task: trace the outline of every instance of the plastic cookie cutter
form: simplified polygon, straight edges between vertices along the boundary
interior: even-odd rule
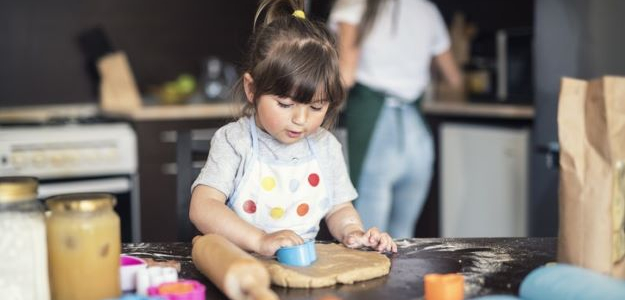
[[[178,280],[178,275],[176,269],[172,267],[165,267],[153,266],[146,269],[141,269],[137,271],[136,276],[136,293],[142,295],[148,295],[148,288],[158,286],[164,283],[177,282]]]
[[[314,240],[309,240],[304,243],[305,244],[288,247],[283,247],[278,250],[276,254],[278,262],[288,265],[295,266],[307,266],[314,262],[317,259]]]
[[[425,294],[425,300],[464,300],[464,277],[460,274],[428,274],[424,276]]]
[[[147,263],[142,259],[138,257],[127,255],[122,254],[120,257],[120,280],[122,291],[133,291],[136,289],[137,273],[147,268]]]
[[[111,299],[107,299],[110,300],[163,300],[163,298],[161,297],[149,297],[140,295],[132,294],[126,294],[119,298]]]
[[[148,296],[157,296],[161,297],[166,300],[205,300],[205,286],[197,281],[193,280],[180,280],[182,281],[164,283],[158,286],[148,288]]]

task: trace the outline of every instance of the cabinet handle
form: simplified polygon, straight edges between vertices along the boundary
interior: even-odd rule
[[[162,174],[167,175],[172,175],[177,176],[178,172],[176,163],[165,163],[161,165],[161,170]],[[192,168],[197,169],[201,169],[205,165],[205,161],[197,160],[199,161],[193,161],[192,164]]]
[[[160,134],[160,138],[161,142],[166,143],[176,143],[177,137],[177,132],[174,130],[171,130],[167,131],[162,131]]]
[[[178,173],[176,163],[165,163],[161,165],[161,170],[162,174],[167,175],[172,175],[177,176]]]
[[[215,132],[219,129],[217,128],[209,128],[207,129],[197,129],[191,130],[192,140],[196,141],[197,140],[203,140],[210,141]],[[173,130],[166,131],[162,131],[160,134],[160,138],[161,142],[166,143],[176,143],[177,139],[177,131]]]
[[[558,142],[553,141],[546,144],[538,145],[535,150],[545,156],[545,164],[548,170],[559,170],[559,159],[560,147]]]

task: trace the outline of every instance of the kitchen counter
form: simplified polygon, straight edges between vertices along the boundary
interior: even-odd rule
[[[107,115],[120,116],[135,121],[166,120],[196,119],[207,118],[231,118],[237,116],[239,111],[239,107],[231,102],[218,102],[216,103],[190,104],[184,105],[159,105],[143,106],[140,110],[120,113],[106,113]],[[442,101],[423,102],[422,109],[425,114],[434,115],[456,116],[465,117],[481,117],[524,120],[531,120],[534,116],[534,108],[530,105],[517,105],[462,102]]]
[[[88,117],[91,117],[98,114],[99,110],[96,104],[69,104],[65,105],[52,105],[30,106],[24,106],[4,107],[0,108],[0,123],[43,123],[47,122],[51,119],[76,119]]]
[[[392,263],[390,275],[350,285],[338,285],[333,287],[317,289],[290,289],[271,286],[281,299],[317,299],[328,294],[334,294],[343,299],[382,299],[411,300],[423,298],[423,276],[430,273],[450,273],[459,272],[465,276],[465,298],[491,294],[517,294],[521,281],[532,270],[549,262],[555,261],[556,253],[556,238],[460,238],[454,239],[429,238],[425,239],[402,239],[396,241],[399,249],[397,254],[390,255]],[[122,253],[159,260],[175,260],[181,263],[181,278],[198,280],[207,286],[206,299],[228,299],[196,269],[191,260],[191,243],[141,243],[139,244],[123,244]]]
[[[0,120],[17,122],[22,121],[43,121],[57,117],[71,118],[76,117],[92,116],[100,113],[107,116],[118,117],[132,121],[186,120],[199,119],[226,119],[233,118],[238,115],[239,107],[230,102],[207,103],[179,105],[146,105],[134,111],[106,112],[101,112],[96,104],[62,105],[53,105],[33,107],[13,107],[0,109]],[[523,120],[531,120],[534,116],[534,108],[530,105],[517,105],[474,103],[463,101],[426,101],[421,105],[424,114],[442,116],[475,117],[484,117]]]
[[[425,101],[422,105],[422,110],[424,114],[442,116],[467,117],[478,117],[495,118],[521,120],[532,120],[535,114],[533,106],[529,105],[523,105],[501,104],[495,103],[491,104],[487,103],[475,103],[464,101]]]
[[[7,107],[0,109],[0,121],[5,122],[19,123],[30,122],[46,122],[52,119],[77,119],[102,115],[109,117],[118,118],[130,121],[153,121],[211,119],[231,119],[238,115],[240,108],[239,106],[230,102],[217,102],[213,103],[208,103],[177,105],[146,105],[136,110],[124,111],[102,111],[97,104],[83,104],[49,105],[26,107],[28,106]]]
[[[103,112],[109,116],[121,117],[133,121],[185,120],[204,119],[226,119],[233,118],[238,115],[239,109],[237,105],[229,102],[221,102],[219,103],[212,103],[177,105],[160,105],[144,106],[136,110],[124,112]]]

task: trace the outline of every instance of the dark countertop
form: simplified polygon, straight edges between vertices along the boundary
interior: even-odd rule
[[[519,286],[525,276],[532,270],[549,262],[555,261],[556,253],[556,238],[428,238],[426,239],[407,239],[397,240],[399,250],[397,254],[390,255],[392,262],[391,270],[388,276],[349,285],[338,285],[330,288],[312,289],[290,289],[273,286],[272,289],[283,299],[317,299],[329,293],[346,299],[419,299],[423,297],[423,277],[430,273],[448,273],[461,272],[465,277],[465,298],[491,294],[518,294]],[[139,244],[123,244],[122,253],[159,260],[175,260],[181,262],[180,278],[199,280],[207,286],[206,300],[228,299],[196,269],[191,260],[191,243],[141,243]]]

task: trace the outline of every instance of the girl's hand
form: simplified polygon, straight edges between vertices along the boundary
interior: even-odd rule
[[[390,235],[385,232],[381,232],[375,227],[374,227],[364,232],[360,230],[353,231],[345,235],[342,243],[346,246],[350,248],[356,248],[364,246],[370,247],[380,252],[397,252],[397,246],[390,236]]]
[[[258,249],[256,252],[264,256],[273,256],[279,248],[284,247],[299,245],[303,244],[304,240],[297,234],[291,230],[282,230],[267,234],[262,236],[259,242]]]

